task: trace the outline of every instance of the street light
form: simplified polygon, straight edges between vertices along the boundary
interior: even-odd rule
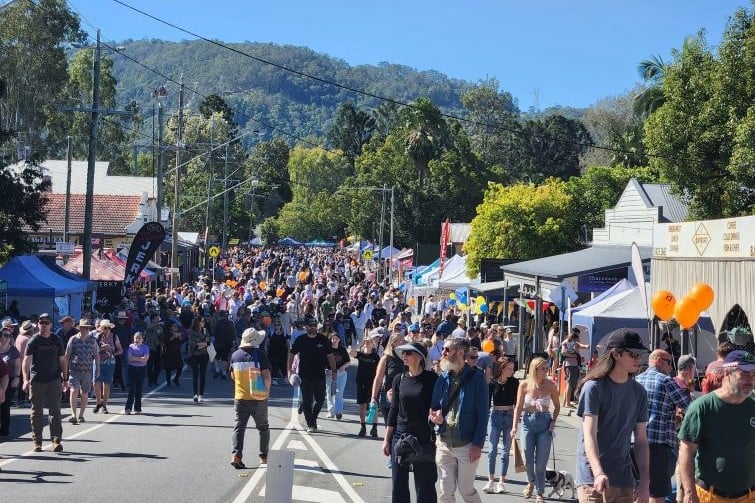
[[[252,189],[252,195],[250,205],[249,231],[248,243],[252,241],[253,221],[254,201],[256,188],[259,186],[259,179],[251,179]]]

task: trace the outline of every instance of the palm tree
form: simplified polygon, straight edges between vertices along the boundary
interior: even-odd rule
[[[648,59],[639,62],[638,69],[641,77],[648,85],[644,91],[637,95],[634,99],[633,107],[635,114],[644,119],[648,117],[655,111],[663,105],[665,101],[665,97],[663,93],[662,86],[668,66],[659,55],[655,55]]]

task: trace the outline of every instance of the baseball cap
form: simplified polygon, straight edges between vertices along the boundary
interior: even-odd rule
[[[74,318],[72,316],[66,315],[67,316],[63,316],[59,321],[59,323],[70,322],[75,322]]]
[[[418,332],[420,331],[420,327],[418,323],[412,323],[409,327],[409,331],[412,332]]]
[[[38,316],[38,320],[46,319],[49,321],[53,320],[52,319],[51,315],[48,313],[43,313]]]
[[[748,372],[755,370],[755,356],[746,351],[740,350],[734,350],[725,357],[723,365],[724,368],[734,368]]]
[[[632,331],[626,328],[620,328],[609,333],[606,340],[606,345],[607,349],[622,349],[640,351],[649,352],[650,350],[642,344],[642,341],[638,333]]]

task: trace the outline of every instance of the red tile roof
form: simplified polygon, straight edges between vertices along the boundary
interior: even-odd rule
[[[141,197],[137,196],[109,195],[94,195],[92,232],[101,234],[122,235],[126,233],[126,228],[134,222],[140,212]],[[62,233],[64,229],[65,209],[65,194],[48,194],[46,207],[47,211],[47,223],[42,223],[39,232],[45,232]],[[85,194],[70,194],[70,208],[69,231],[74,234],[83,234],[85,206]]]

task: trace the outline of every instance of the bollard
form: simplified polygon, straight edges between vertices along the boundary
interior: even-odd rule
[[[295,452],[291,450],[270,450],[268,454],[268,464],[266,475],[265,502],[270,503],[291,503],[292,499],[293,481],[295,457]]]

